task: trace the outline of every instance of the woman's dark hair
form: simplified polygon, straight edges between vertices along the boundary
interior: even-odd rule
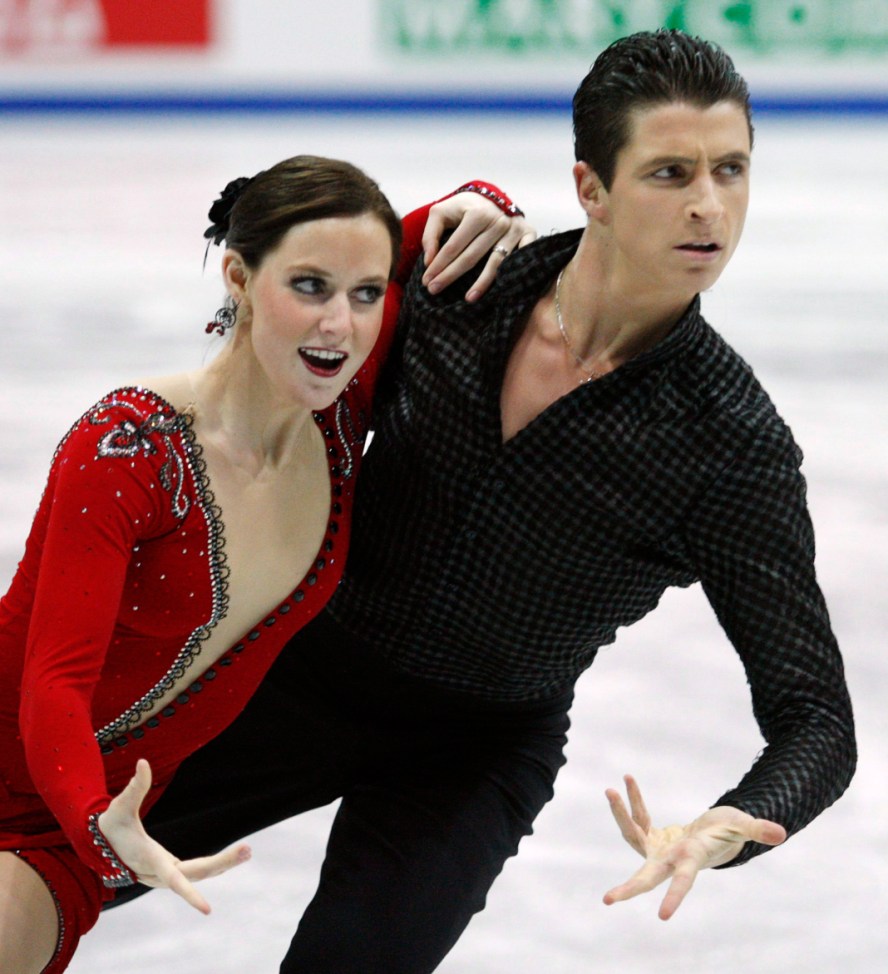
[[[729,57],[717,44],[678,31],[664,30],[641,32],[617,40],[600,54],[574,95],[573,110],[575,158],[587,163],[596,173],[606,189],[610,189],[615,172],[617,156],[630,139],[631,112],[635,109],[676,102],[685,102],[705,109],[721,101],[734,101],[746,114],[751,144],[753,136],[748,86]]]
[[[224,240],[227,247],[237,251],[249,268],[258,268],[265,256],[276,247],[290,228],[296,225],[325,218],[375,215],[389,232],[392,247],[391,276],[397,264],[402,236],[400,220],[376,182],[351,163],[317,156],[301,155],[283,161],[249,179],[243,178],[230,182],[208,213],[212,223],[203,236],[218,244]]]

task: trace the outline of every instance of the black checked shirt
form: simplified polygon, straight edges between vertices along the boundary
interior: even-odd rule
[[[575,251],[579,230],[543,239],[509,257],[489,295],[473,306],[464,303],[465,280],[432,298],[414,277],[405,294],[389,378],[378,399],[374,439],[361,472],[347,574],[330,608],[338,622],[371,642],[396,667],[446,688],[497,701],[530,701],[565,692],[621,627],[632,624],[656,606],[666,587],[700,583],[745,667],[756,717],[768,746],[738,788],[718,799],[798,830],[841,794],[853,773],[855,753],[852,715],[841,660],[814,572],[814,545],[797,445],[749,367],[702,318],[697,298],[673,331],[653,349],[557,401],[506,443],[502,442],[499,396],[508,356],[531,309]],[[761,850],[748,843],[742,860]]]

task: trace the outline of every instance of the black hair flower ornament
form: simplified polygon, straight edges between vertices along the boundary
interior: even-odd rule
[[[211,224],[204,233],[204,238],[210,240],[218,246],[226,239],[230,226],[230,220],[232,209],[246,187],[252,182],[254,177],[239,177],[228,183],[217,200],[213,203],[208,213]]]

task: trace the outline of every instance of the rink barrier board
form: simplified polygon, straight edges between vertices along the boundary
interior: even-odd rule
[[[487,94],[480,96],[427,93],[418,95],[379,93],[344,94],[340,93],[194,93],[156,94],[123,93],[107,94],[67,92],[63,94],[12,93],[0,91],[0,117],[31,115],[175,115],[328,113],[333,114],[554,114],[571,112],[571,96],[566,94],[539,95]],[[795,115],[888,116],[888,93],[862,94],[770,95],[766,93],[752,99],[753,111],[760,115]]]

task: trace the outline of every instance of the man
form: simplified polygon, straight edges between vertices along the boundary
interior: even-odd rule
[[[375,418],[375,438],[362,472],[347,576],[328,610],[294,640],[241,720],[193,760],[149,818],[151,834],[183,856],[209,851],[264,825],[342,796],[317,894],[304,915],[281,970],[288,973],[413,974],[433,970],[457,939],[551,793],[562,755],[574,682],[602,646],[655,606],[666,587],[700,581],[747,673],[755,715],[768,745],[743,780],[683,830],[653,829],[636,782],[627,778],[630,810],[615,791],[608,793],[619,829],[646,861],[636,875],[607,894],[606,903],[627,898],[670,880],[659,915],[672,916],[701,868],[742,863],[802,828],[845,791],[855,764],[853,722],[840,658],[813,570],[813,543],[797,446],[749,368],[702,319],[698,294],[715,283],[737,246],[747,208],[752,133],[746,84],[721,49],[673,30],[626,37],[602,53],[574,96],[575,188],[587,220],[583,230],[547,237],[508,257],[488,295],[468,304],[460,281],[432,296],[415,277],[405,295],[397,342]]]

